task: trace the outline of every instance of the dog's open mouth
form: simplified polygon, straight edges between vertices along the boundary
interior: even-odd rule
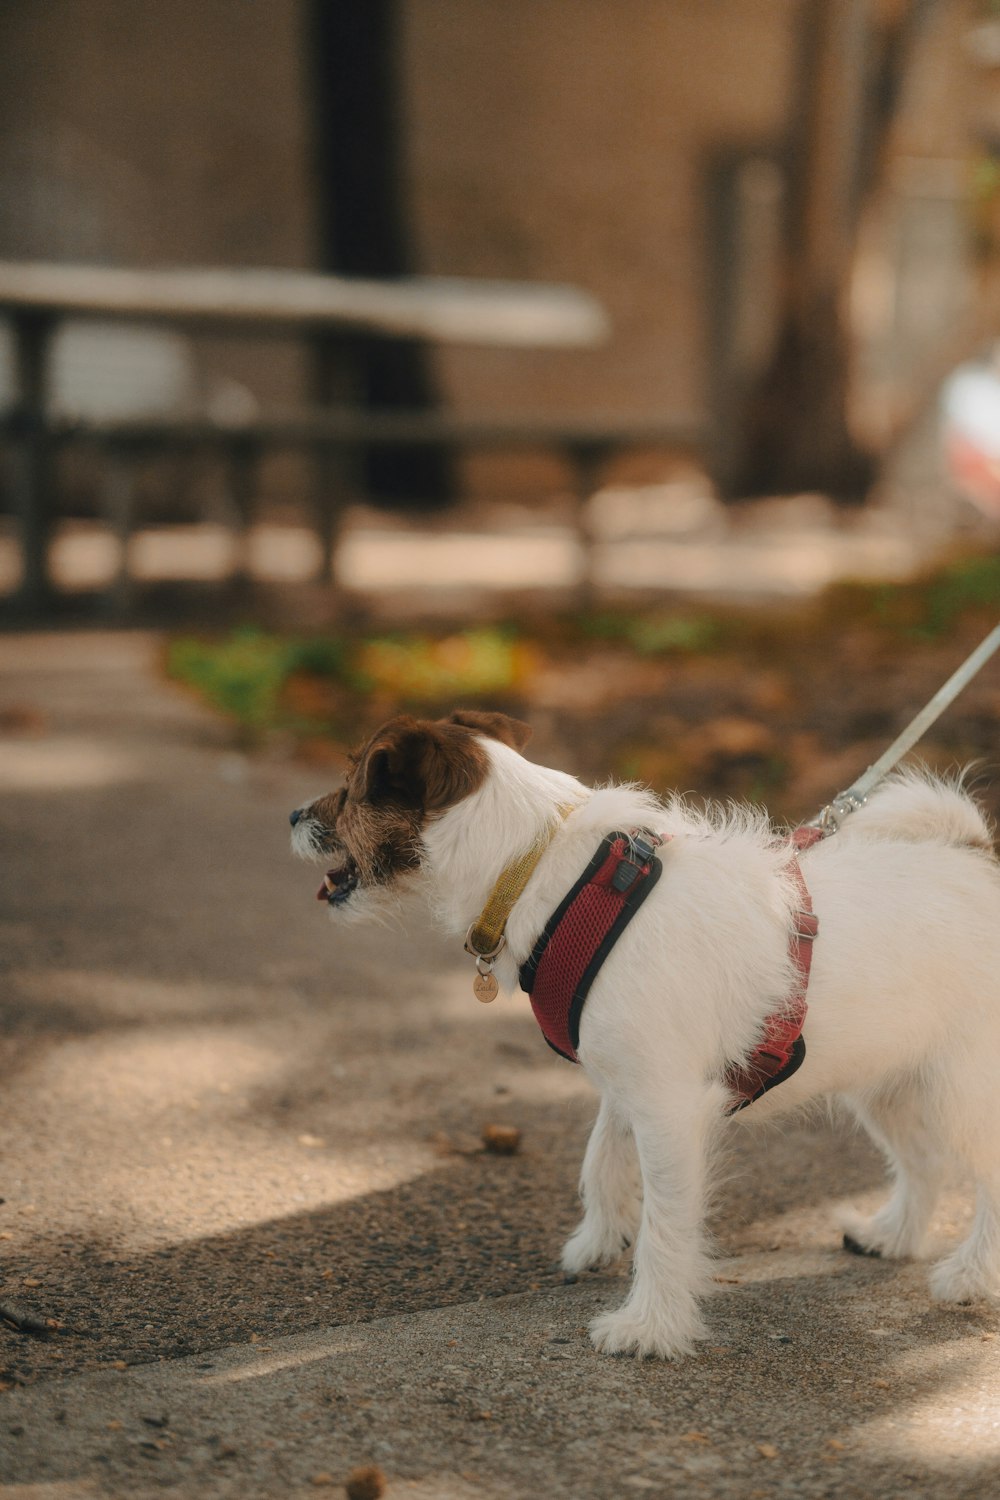
[[[317,899],[325,901],[332,906],[343,904],[358,886],[358,871],[353,861],[349,860],[345,865],[327,872],[317,894]]]

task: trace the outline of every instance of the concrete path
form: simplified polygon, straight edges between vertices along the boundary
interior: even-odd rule
[[[585,1337],[587,1318],[625,1293],[625,1269],[563,1285],[554,1260],[575,1215],[575,1179],[593,1104],[585,1079],[545,1049],[523,1004],[477,1006],[463,955],[414,924],[411,932],[332,930],[313,895],[314,873],[287,855],[286,810],[332,779],[287,762],[241,754],[227,729],[159,679],[156,637],[83,633],[0,637],[0,1304],[20,1320],[61,1325],[38,1334],[0,1322],[0,1495],[60,1500],[88,1496],[300,1496],[338,1487],[355,1466],[380,1465],[391,1497],[650,1496],[954,1497],[1000,1495],[1000,1343],[994,1310],[932,1308],[922,1268],[857,1261],[838,1250],[837,1204],[876,1202],[882,1170],[864,1142],[817,1121],[752,1144],[737,1132],[713,1224],[721,1255],[708,1346],[680,1366],[597,1358]],[[483,1125],[519,1125],[524,1149],[507,1159],[480,1150]],[[954,1237],[969,1208],[958,1183],[935,1225],[939,1242]]]

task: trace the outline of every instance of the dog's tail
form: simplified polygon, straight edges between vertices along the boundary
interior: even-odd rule
[[[879,786],[864,806],[846,818],[842,827],[844,832],[855,831],[867,837],[892,838],[915,842],[934,842],[994,850],[994,832],[987,815],[964,786],[964,775],[943,779],[925,770],[908,769],[895,773]]]

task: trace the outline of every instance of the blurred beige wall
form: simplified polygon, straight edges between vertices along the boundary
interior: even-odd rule
[[[309,266],[312,260],[305,113],[300,82],[300,6],[293,0],[15,0],[0,6],[0,256],[116,264]],[[298,349],[282,344],[202,340],[202,361],[209,373],[244,381],[264,401],[289,400],[301,387]]]
[[[608,347],[592,352],[536,352],[449,348],[437,355],[448,399],[464,410],[598,413],[665,419],[703,414],[708,397],[713,295],[707,231],[708,166],[723,152],[773,150],[789,120],[800,0],[401,0],[404,101],[417,262],[426,273],[569,281],[593,290],[610,309],[615,331]],[[0,255],[108,262],[309,266],[313,258],[303,0],[11,0],[0,7]],[[944,0],[919,51],[899,135],[904,156],[951,163],[937,180],[904,165],[896,184],[902,196],[940,191],[949,202],[920,212],[944,248],[929,251],[945,283],[962,254],[960,159],[984,94],[969,88],[960,34],[974,12],[973,0]],[[291,348],[208,345],[208,362],[245,381],[265,403],[294,401],[301,390],[301,361]],[[766,307],[768,286],[750,276],[747,316]],[[872,254],[889,253],[899,215],[889,215]],[[774,234],[763,223],[756,230],[765,254]]]
[[[427,268],[481,275],[531,276],[576,282],[597,293],[610,309],[615,331],[610,347],[586,356],[446,353],[443,361],[454,397],[473,407],[502,403],[529,410],[583,409],[654,418],[699,410],[704,400],[706,275],[704,170],[712,148],[776,144],[788,110],[796,0],[507,0],[503,4],[458,0],[409,0],[406,33],[418,228]]]
[[[0,224],[0,247],[5,255],[89,258],[121,262],[225,262],[287,266],[307,265],[310,259],[304,111],[299,84],[299,6],[286,0],[14,0],[0,14],[0,183],[8,210]]]

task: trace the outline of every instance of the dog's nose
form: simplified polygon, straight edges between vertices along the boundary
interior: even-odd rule
[[[294,828],[303,815],[303,809],[295,809],[290,813],[289,818],[290,825]]]

